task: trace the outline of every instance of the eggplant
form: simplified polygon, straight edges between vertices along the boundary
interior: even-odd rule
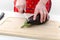
[[[46,23],[48,21],[47,17],[45,21],[46,22],[41,23],[40,20],[40,14],[38,14],[35,21],[34,19],[33,21],[33,16],[29,17],[28,20],[30,20],[26,22],[29,23],[33,25],[38,25]]]
[[[38,14],[35,21],[34,19],[33,21],[33,17],[34,15],[28,18],[28,20],[26,20],[26,21],[22,27],[22,28],[25,27],[29,27],[33,25],[38,25],[45,24],[48,20],[47,16],[45,22],[41,23],[40,20],[40,14]]]

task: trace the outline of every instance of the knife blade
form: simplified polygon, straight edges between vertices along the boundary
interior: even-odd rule
[[[24,17],[27,21],[28,19],[28,15],[27,17],[26,13],[24,13]]]
[[[27,13],[29,14],[24,13],[23,15],[26,20],[29,21],[28,18],[32,16],[34,14]]]

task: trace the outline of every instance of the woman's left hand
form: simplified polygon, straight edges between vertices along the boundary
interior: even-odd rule
[[[40,13],[40,21],[41,23],[45,22],[45,21],[48,16],[48,12],[46,8],[45,4],[44,4],[41,2],[39,2],[36,6],[34,13],[34,14],[33,20],[35,20],[38,13]]]

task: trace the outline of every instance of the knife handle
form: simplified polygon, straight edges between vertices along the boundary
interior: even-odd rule
[[[4,17],[5,13],[3,11],[0,15],[0,20]]]

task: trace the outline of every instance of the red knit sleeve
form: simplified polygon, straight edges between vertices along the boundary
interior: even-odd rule
[[[17,4],[16,3],[17,0],[14,0],[14,12],[18,12],[18,7],[17,9],[15,5]]]
[[[49,0],[46,4],[46,8],[48,12],[50,11],[51,7],[51,0]]]
[[[39,0],[26,0],[26,11],[24,12],[29,13],[34,13],[35,8],[37,3],[38,3]],[[46,8],[49,13],[51,6],[51,0],[49,0],[46,5]],[[14,12],[18,12],[19,11],[18,8],[16,8],[15,4],[16,6],[16,1],[18,0],[14,0]]]
[[[35,8],[39,0],[26,0],[26,13],[34,13]],[[46,8],[49,13],[51,6],[51,0],[47,0],[49,1],[46,3]]]

